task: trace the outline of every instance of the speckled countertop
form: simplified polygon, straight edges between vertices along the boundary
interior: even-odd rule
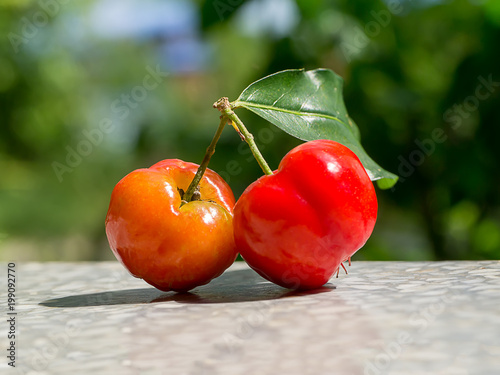
[[[164,293],[129,275],[118,262],[88,263],[16,263],[16,368],[9,367],[5,354],[0,362],[1,374],[119,374],[123,375],[284,374],[316,375],[331,374],[377,375],[381,374],[500,375],[500,261],[475,262],[354,262],[347,274],[333,279],[323,289],[307,293],[292,292],[265,281],[242,263],[235,264],[219,278],[189,294]],[[0,337],[1,353],[8,353],[7,266],[4,262],[1,266],[2,331]]]

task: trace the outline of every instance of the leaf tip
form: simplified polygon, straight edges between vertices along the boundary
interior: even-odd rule
[[[383,178],[376,180],[377,185],[380,189],[385,190],[392,188],[397,182],[399,178],[398,176],[394,175],[394,177],[389,177]]]

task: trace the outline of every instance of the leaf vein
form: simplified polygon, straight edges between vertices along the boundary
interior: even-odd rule
[[[234,108],[241,107],[251,107],[260,109],[265,110],[270,110],[297,115],[300,116],[321,117],[333,120],[345,125],[346,125],[342,120],[334,116],[329,115],[321,113],[307,112],[301,112],[290,110],[269,105],[255,104],[249,102],[235,101],[234,104]]]

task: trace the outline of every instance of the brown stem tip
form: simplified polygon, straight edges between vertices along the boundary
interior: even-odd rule
[[[215,108],[222,112],[224,110],[230,108],[230,103],[228,97],[223,97],[221,98],[213,104],[213,108]]]

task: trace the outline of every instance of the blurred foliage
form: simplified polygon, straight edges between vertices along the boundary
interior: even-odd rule
[[[210,106],[222,95],[234,100],[249,83],[265,75],[287,68],[331,68],[345,79],[345,100],[350,114],[360,127],[363,146],[376,162],[403,177],[393,190],[379,191],[379,217],[373,236],[355,258],[391,260],[452,259],[498,259],[500,255],[500,176],[497,172],[500,148],[495,144],[500,135],[499,95],[500,89],[500,6],[497,0],[415,1],[322,0],[182,1],[178,0],[114,2],[106,0],[81,2],[24,0],[1,2],[0,7],[0,186],[0,258],[6,260],[80,260],[111,259],[104,232],[104,220],[111,191],[120,178],[135,168],[148,166],[163,158],[178,158],[199,163],[218,123],[218,113]],[[237,196],[262,173],[246,147],[232,129],[226,128],[210,165],[229,182]],[[256,139],[271,167],[276,168],[282,156],[299,142],[259,118],[242,110],[239,114]],[[111,124],[105,133],[102,124]]]

